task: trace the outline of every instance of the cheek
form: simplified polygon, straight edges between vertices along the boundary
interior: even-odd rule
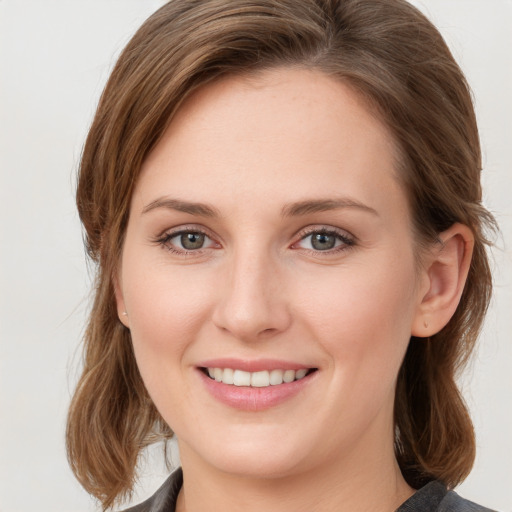
[[[344,370],[341,375],[360,375],[366,379],[395,378],[410,338],[414,308],[414,267],[405,262],[400,272],[390,270],[385,272],[372,270],[371,266],[347,269],[329,280],[311,280],[308,284],[301,306],[317,338],[331,357],[333,366],[342,366]]]
[[[137,361],[142,374],[155,375],[156,368],[162,368],[162,373],[181,363],[186,347],[196,339],[209,312],[209,300],[204,277],[190,268],[175,269],[160,263],[143,265],[140,260],[127,258],[123,265],[124,276],[123,289],[126,307],[129,312],[131,333]]]
[[[174,429],[179,425],[181,414],[194,399],[189,390],[183,383],[189,369],[187,365],[190,348],[201,335],[205,317],[208,316],[207,296],[199,285],[200,279],[191,279],[187,272],[180,272],[167,267],[149,266],[150,271],[143,271],[139,260],[131,269],[127,267],[125,286],[126,305],[130,316],[130,331],[137,365],[146,388],[153,401],[167,423]]]

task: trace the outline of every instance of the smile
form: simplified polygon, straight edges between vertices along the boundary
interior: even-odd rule
[[[269,359],[252,361],[228,358],[206,361],[197,366],[198,373],[208,393],[218,401],[234,409],[253,412],[267,410],[284,403],[305,392],[317,381],[317,377],[320,372],[314,367],[307,367],[287,361],[281,361]]]
[[[280,369],[267,370],[252,372],[244,371],[239,369],[223,368],[211,368],[209,367],[204,369],[211,379],[224,384],[236,386],[254,387],[261,388],[280,385],[284,383],[290,383],[302,379],[317,369],[305,368],[294,370],[290,369],[286,370]]]

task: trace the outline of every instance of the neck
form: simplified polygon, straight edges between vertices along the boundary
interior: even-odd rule
[[[307,470],[298,468],[286,476],[274,477],[242,476],[225,472],[206,463],[184,443],[179,442],[184,476],[184,485],[179,497],[176,512],[188,512],[238,510],[249,512],[326,512],[392,512],[415,492],[404,480],[395,459],[392,442],[384,451],[381,444],[377,446],[371,443],[365,443],[352,449],[342,457],[335,457]]]

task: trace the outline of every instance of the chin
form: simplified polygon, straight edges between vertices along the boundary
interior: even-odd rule
[[[196,455],[201,453],[200,457],[210,466],[223,472],[250,478],[280,478],[296,473],[299,467],[303,467],[304,459],[308,457],[303,452],[308,444],[298,439],[294,442],[289,436],[285,443],[282,428],[277,437],[264,432],[254,432],[251,436],[247,431],[252,429],[246,429],[245,435],[241,436],[231,435],[219,436],[214,440],[206,441],[202,446],[192,447],[178,437],[178,442],[183,460],[192,448]]]
[[[255,450],[255,453],[242,455],[236,455],[232,454],[224,457],[218,458],[211,462],[220,470],[243,478],[260,479],[272,479],[283,478],[295,474],[302,465],[297,461],[288,456],[277,457],[273,454],[269,453],[262,454],[260,450]]]

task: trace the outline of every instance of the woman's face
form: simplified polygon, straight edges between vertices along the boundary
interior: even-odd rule
[[[406,197],[397,176],[396,153],[389,133],[348,87],[319,72],[278,68],[251,79],[231,77],[202,88],[184,103],[162,140],[146,160],[132,200],[117,289],[118,308],[123,321],[130,328],[137,362],[146,387],[160,413],[178,437],[183,464],[191,460],[225,471],[245,475],[284,476],[324,465],[393,453],[393,405],[396,377],[414,327],[419,321],[419,307],[427,282],[415,261],[411,221]]]

